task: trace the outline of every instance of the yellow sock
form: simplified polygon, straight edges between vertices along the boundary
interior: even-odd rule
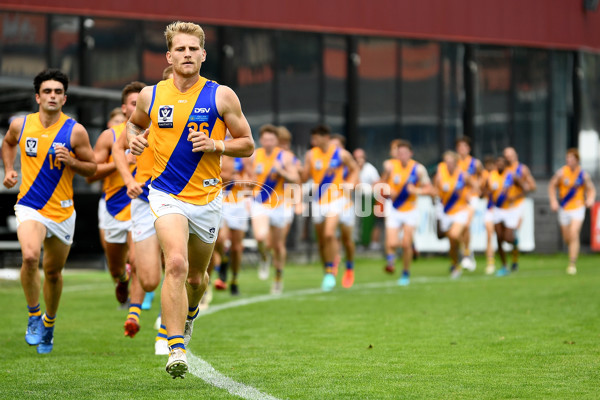
[[[185,346],[184,343],[184,337],[181,335],[175,335],[177,336],[172,336],[168,337],[168,345],[170,349],[171,350],[175,350],[173,349],[179,348],[186,352]]]
[[[163,340],[168,340],[167,331],[165,325],[163,325],[161,324],[156,337],[156,341]]]
[[[199,308],[197,304],[195,307],[190,307],[189,306],[187,319],[189,320],[193,320],[197,317],[199,310]]]
[[[56,316],[52,317],[49,317],[45,312],[42,318],[44,325],[46,328],[50,328],[54,326],[56,318]]]
[[[137,322],[139,323],[139,319],[141,312],[141,304],[133,303],[131,303],[129,308],[129,312],[127,318],[128,319],[133,319]]]
[[[28,308],[29,317],[37,316],[41,316],[41,311],[39,302],[36,306],[32,307],[27,306]]]

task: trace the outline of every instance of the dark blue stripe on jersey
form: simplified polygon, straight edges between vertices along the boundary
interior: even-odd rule
[[[465,181],[463,173],[460,173],[455,184],[453,192],[444,207],[444,212],[447,213],[456,203],[460,197],[461,192],[463,189],[465,185]]]
[[[25,115],[22,127],[19,135],[18,142],[19,144],[25,127],[27,115],[26,117]]]
[[[43,208],[51,197],[55,190],[61,178],[65,168],[65,165],[61,163],[60,169],[53,165],[50,168],[50,160],[48,156],[49,152],[54,150],[52,144],[48,152],[44,156],[44,161],[42,167],[28,191],[17,203],[38,210]],[[68,151],[72,151],[71,142],[71,136],[72,130],[76,122],[72,119],[67,119],[55,137],[52,143],[64,143]]]
[[[244,168],[243,162],[241,158],[237,157],[235,158],[234,159],[234,171],[237,172],[242,172]]]
[[[397,209],[403,205],[410,195],[408,191],[408,185],[417,183],[417,164],[415,164],[407,180],[402,189],[398,195],[393,202],[393,207]]]
[[[508,173],[503,184],[503,188],[501,192],[496,201],[496,205],[497,207],[501,207],[506,199],[510,188],[513,184],[513,177],[512,173]]]
[[[146,202],[149,202],[148,198],[149,192],[149,186],[151,179],[149,178],[144,184],[142,187],[142,194],[139,195],[138,198]]]
[[[152,181],[152,187],[167,193],[176,195],[180,193],[190,181],[194,173],[204,154],[203,152],[192,152],[193,147],[192,142],[188,140],[189,129],[188,126],[190,119],[188,119],[188,123],[186,123],[178,142],[170,157],[164,170],[157,178]],[[194,110],[204,107],[208,104],[214,104],[214,97],[218,84],[208,80],[199,95],[194,106]],[[208,124],[209,138],[211,135],[216,121],[218,117],[218,112],[215,107],[211,106],[211,110],[208,114]],[[193,110],[189,118],[201,114],[195,114]],[[196,121],[198,125],[201,123]]]
[[[563,207],[565,206],[567,202],[571,200],[574,196],[579,187],[583,186],[584,180],[583,171],[580,171],[580,172],[573,185],[570,189],[568,193],[560,200],[560,206]]]
[[[152,92],[152,96],[151,101],[148,112],[148,115],[151,115],[152,108],[155,100],[156,88],[157,86],[155,85],[151,88],[153,88]]]
[[[263,203],[267,202],[270,198],[271,194],[274,190],[280,177],[275,171],[274,173],[274,168],[272,168],[270,173],[267,176],[258,195],[256,196],[255,200],[259,202]],[[282,162],[283,154],[283,150],[281,150],[276,158],[276,162]]]
[[[335,177],[336,169],[340,167],[341,163],[340,153],[340,149],[337,148],[331,158],[330,163],[328,169],[331,172],[325,174],[322,180],[319,184],[317,191],[317,200],[320,200],[321,197],[333,181]]]
[[[120,212],[128,205],[130,204],[131,200],[127,194],[127,187],[123,186],[112,196],[106,200],[106,208],[110,215],[114,217]]]
[[[476,171],[476,159],[472,157],[471,161],[468,168],[467,173],[471,175],[475,175]]]

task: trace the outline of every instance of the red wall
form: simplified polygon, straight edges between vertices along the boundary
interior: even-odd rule
[[[180,19],[208,24],[274,28],[327,32],[420,38],[433,38],[456,41],[573,49],[588,48],[600,52],[600,11],[583,12],[582,0],[307,0],[300,1],[278,0],[202,0],[190,1],[108,0],[98,1],[68,0],[1,0],[0,9],[39,12],[76,14],[90,16],[116,16],[137,19],[151,19],[168,21]]]

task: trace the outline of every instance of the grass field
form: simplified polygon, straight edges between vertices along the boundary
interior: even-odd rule
[[[228,293],[216,293],[209,313],[198,318],[190,348],[191,371],[184,380],[172,380],[164,370],[166,357],[153,355],[154,323],[159,302],[156,298],[153,309],[142,313],[142,329],[134,339],[124,338],[122,327],[127,311],[117,309],[108,273],[69,271],[65,272],[65,287],[56,325],[54,351],[43,357],[23,341],[27,318],[24,296],[18,282],[0,281],[0,301],[3,316],[0,332],[4,339],[0,356],[0,399],[42,398],[47,399],[95,398],[118,399],[237,399],[229,390],[246,398],[335,399],[583,399],[600,398],[600,268],[597,255],[581,257],[578,276],[565,275],[566,256],[523,256],[519,273],[503,278],[484,276],[481,258],[478,270],[452,282],[448,277],[448,261],[444,258],[419,259],[414,266],[411,286],[396,287],[396,279],[382,273],[382,260],[358,260],[356,287],[323,293],[318,290],[322,273],[318,266],[290,265],[286,271],[285,294],[277,299],[267,295],[271,283],[259,281],[253,268],[243,271],[240,281],[242,296],[233,299]]]

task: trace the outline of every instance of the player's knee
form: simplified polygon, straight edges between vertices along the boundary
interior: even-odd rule
[[[28,249],[24,248],[22,252],[23,264],[24,267],[29,268],[33,268],[37,269],[39,266],[40,254],[40,250]]]
[[[160,277],[158,276],[154,276],[138,275],[139,280],[141,285],[145,292],[151,292],[155,290],[158,286],[160,282]]]
[[[166,265],[165,267],[165,271],[167,274],[181,276],[187,276],[188,268],[188,264],[184,256],[179,254],[175,254],[168,257],[165,261]]]
[[[57,269],[58,270],[48,270],[44,271],[44,277],[46,281],[53,284],[59,281],[61,277],[61,271]]]
[[[231,251],[238,254],[242,254],[243,252],[243,245],[241,241],[235,241],[237,242],[232,242],[231,247]]]

